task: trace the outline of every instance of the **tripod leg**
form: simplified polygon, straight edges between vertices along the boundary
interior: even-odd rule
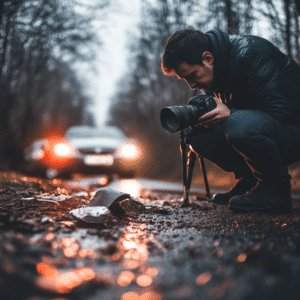
[[[186,190],[186,194],[185,203],[188,204],[189,202],[189,193],[192,179],[194,164],[195,166],[196,154],[192,151],[190,150],[188,153],[187,168],[188,166],[187,175]]]
[[[204,181],[206,193],[206,197],[209,198],[210,198],[210,192],[207,176],[207,174],[204,161],[203,157],[198,157],[199,162],[201,170],[202,170],[202,173]]]
[[[183,131],[181,131],[180,134],[180,149],[182,158],[183,168],[183,178],[184,194],[183,198],[185,203],[186,203],[188,197],[187,192],[187,156],[186,149],[185,136]]]

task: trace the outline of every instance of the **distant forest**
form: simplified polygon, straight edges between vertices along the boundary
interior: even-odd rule
[[[300,0],[210,0],[206,1],[186,0],[142,0],[141,21],[139,28],[140,34],[135,39],[131,50],[132,56],[128,70],[130,70],[124,77],[119,84],[122,88],[113,99],[110,112],[111,114],[110,123],[121,127],[129,136],[136,137],[145,149],[144,167],[141,172],[143,176],[178,179],[182,176],[178,133],[171,134],[162,129],[160,122],[160,112],[163,107],[174,105],[185,105],[187,101],[193,94],[185,82],[180,82],[177,78],[163,75],[161,68],[161,58],[167,38],[177,30],[190,27],[200,30],[204,32],[213,29],[220,29],[231,35],[242,34],[252,34],[259,35],[268,39],[276,45],[285,53],[300,63]],[[224,183],[229,181],[222,174]],[[213,177],[215,172],[211,172],[209,176]],[[213,166],[209,165],[208,169],[212,170]]]
[[[82,1],[38,0],[0,0],[0,135],[0,169],[4,170],[12,167],[17,167],[22,161],[22,151],[33,139],[43,137],[51,132],[62,135],[69,126],[85,123],[92,124],[93,120],[87,109],[90,100],[83,94],[81,86],[72,70],[72,66],[76,61],[91,60],[94,53],[92,48],[99,48],[100,42],[90,23],[94,20],[95,12],[104,11],[108,4],[108,0],[100,0],[94,5],[82,5]]]
[[[69,126],[80,124],[94,124],[93,117],[87,108],[92,101],[83,92],[82,86],[73,70],[77,61],[84,61],[92,66],[96,52],[101,51],[101,33],[95,31],[94,21],[105,23],[111,0],[88,1],[72,0],[1,0],[0,5],[0,140],[0,169],[15,168],[21,163],[23,150],[34,139],[46,136],[51,133],[63,134]],[[139,34],[129,40],[131,57],[128,63],[128,70],[118,85],[120,89],[111,100],[109,124],[118,126],[130,137],[135,138],[144,150],[144,159],[140,172],[141,176],[161,178],[181,179],[181,164],[178,133],[171,134],[162,129],[159,118],[161,109],[166,106],[186,104],[192,94],[185,82],[180,82],[175,78],[163,75],[161,68],[161,58],[166,40],[176,30],[191,26],[204,32],[213,29],[220,29],[230,34],[255,34],[265,37],[277,45],[281,50],[300,63],[300,0],[209,0],[205,1],[193,0],[141,0],[141,22],[139,26]],[[209,171],[215,169],[209,165]]]

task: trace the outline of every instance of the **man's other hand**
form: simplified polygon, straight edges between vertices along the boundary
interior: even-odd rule
[[[208,128],[210,127],[214,127],[219,125],[226,121],[226,120],[230,115],[230,110],[225,104],[221,102],[219,98],[215,97],[214,96],[214,100],[215,100],[217,105],[216,108],[200,117],[198,120],[199,120],[199,124],[203,126]]]

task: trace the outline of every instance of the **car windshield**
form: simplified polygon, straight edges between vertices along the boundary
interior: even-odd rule
[[[83,126],[79,126],[77,127],[72,127],[67,131],[66,136],[66,137],[71,139],[74,138],[102,138],[106,137],[120,139],[124,139],[124,136],[120,129],[119,129],[115,127],[95,127]]]

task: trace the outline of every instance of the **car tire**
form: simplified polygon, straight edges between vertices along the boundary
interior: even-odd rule
[[[123,172],[118,174],[120,178],[125,179],[130,179],[134,178],[136,174],[135,173],[134,171],[130,171],[126,172]]]
[[[59,178],[64,179],[71,179],[72,178],[72,174],[69,172],[62,172],[64,173],[60,173],[58,176]]]

